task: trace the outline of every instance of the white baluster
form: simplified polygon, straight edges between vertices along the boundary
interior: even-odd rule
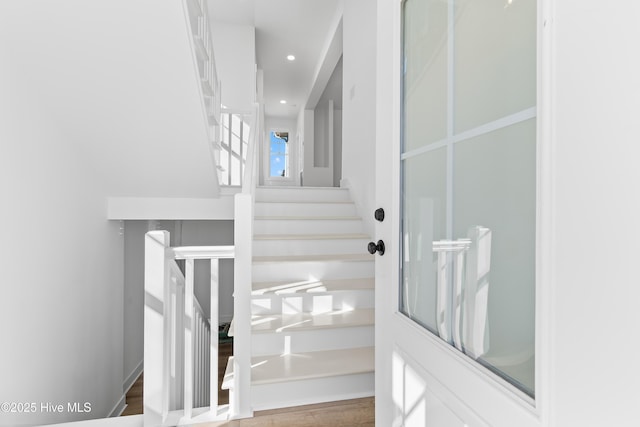
[[[194,407],[200,407],[200,384],[201,362],[201,329],[202,325],[199,310],[196,314],[196,341],[195,358],[194,381]]]
[[[437,275],[436,318],[437,329],[440,337],[445,341],[449,342],[451,338],[451,333],[449,319],[449,310],[450,292],[448,284],[447,271],[447,260],[448,254],[446,250],[442,250],[437,253]]]
[[[219,259],[211,259],[210,300],[210,346],[209,355],[210,359],[209,370],[209,399],[210,411],[217,415],[218,407],[218,395],[217,391],[218,387],[217,383],[218,363],[218,353],[219,349],[218,342],[218,327],[219,305]]]
[[[454,345],[457,349],[462,351],[461,325],[462,319],[463,293],[463,282],[466,250],[466,249],[466,247],[457,251],[454,255],[455,259],[453,269],[454,267],[453,286],[453,325],[452,336]]]
[[[185,418],[189,419],[192,417],[193,401],[193,372],[194,366],[193,362],[194,346],[194,340],[193,333],[195,328],[194,307],[194,259],[185,259],[185,318],[184,363],[184,412]]]
[[[205,361],[209,362],[205,364],[205,371],[204,378],[210,379],[210,354],[211,354],[210,347],[211,329],[210,327],[205,335]],[[209,381],[209,387],[205,387],[205,404],[210,404],[211,383]],[[209,409],[213,410],[216,408],[211,408]]]

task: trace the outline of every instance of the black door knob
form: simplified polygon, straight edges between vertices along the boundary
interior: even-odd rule
[[[384,255],[385,251],[385,245],[383,241],[379,239],[377,243],[371,242],[369,242],[368,247],[368,252],[373,255],[378,251],[379,255]]]
[[[374,218],[378,221],[382,222],[384,220],[385,216],[384,210],[383,208],[379,208],[375,210],[374,214]]]

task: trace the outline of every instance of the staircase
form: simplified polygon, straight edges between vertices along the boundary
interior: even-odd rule
[[[371,396],[374,390],[374,258],[366,250],[369,237],[363,233],[363,225],[347,189],[296,187],[292,188],[272,187],[256,189],[252,264],[251,401],[253,410],[258,410]],[[232,387],[232,363],[228,363],[223,389]]]

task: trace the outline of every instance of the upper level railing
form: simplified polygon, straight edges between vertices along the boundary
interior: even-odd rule
[[[186,13],[191,33],[191,40],[197,69],[200,80],[200,85],[202,97],[203,113],[206,118],[208,135],[216,167],[220,168],[220,147],[219,143],[220,133],[218,129],[221,123],[221,85],[218,77],[214,52],[212,34],[209,20],[206,0],[184,0]]]

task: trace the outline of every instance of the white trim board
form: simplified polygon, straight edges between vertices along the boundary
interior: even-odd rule
[[[126,404],[126,393],[123,393],[122,395],[114,407],[110,412],[108,416],[109,418],[118,417],[123,413],[127,405]]]
[[[141,197],[109,197],[107,201],[107,220],[146,220],[150,219],[163,220],[234,220],[234,194],[228,195],[222,195],[218,198],[163,198]]]
[[[133,385],[143,372],[144,364],[144,360],[141,360],[138,364],[125,380],[123,384],[123,391],[125,395],[127,394]]]

